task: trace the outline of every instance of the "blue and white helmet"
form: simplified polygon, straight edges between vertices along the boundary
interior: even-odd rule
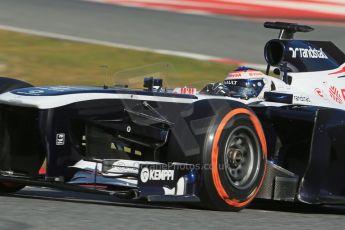
[[[269,76],[257,70],[245,67],[239,67],[234,71],[229,73],[225,79],[223,83],[226,85],[230,92],[230,96],[245,99],[254,98],[258,97],[263,90],[267,82],[265,78]]]

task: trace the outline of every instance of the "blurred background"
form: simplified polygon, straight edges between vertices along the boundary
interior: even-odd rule
[[[181,73],[182,78],[201,79],[222,79],[231,68],[240,65],[247,65],[262,69],[265,63],[263,52],[264,45],[270,39],[277,37],[278,31],[264,29],[263,21],[286,21],[310,25],[316,28],[314,32],[297,34],[296,39],[331,40],[345,51],[345,0],[253,0],[249,1],[237,0],[0,0],[0,74],[17,77],[39,84],[47,83],[51,84],[62,83],[71,84],[77,81],[87,84],[95,84],[103,73],[98,66],[108,66],[111,74],[124,68],[162,61],[172,62]],[[44,40],[43,37],[58,38],[60,42],[53,40]],[[102,45],[95,47],[85,46],[87,44]],[[31,38],[28,34],[40,36]],[[73,45],[68,41],[74,41]]]

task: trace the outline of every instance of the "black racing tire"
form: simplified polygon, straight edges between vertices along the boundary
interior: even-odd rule
[[[23,81],[18,80],[4,77],[0,77],[0,94],[3,93],[13,90],[23,88],[32,87],[32,85]],[[25,186],[26,185],[10,182],[1,182],[0,185],[0,193],[13,193],[18,191],[24,188]],[[7,143],[2,143],[6,141],[6,137],[2,135],[0,135],[0,136],[4,140],[0,140],[0,143],[3,145]]]
[[[214,121],[210,124],[208,132],[205,139],[204,148],[202,155],[201,189],[200,194],[202,205],[208,208],[216,210],[239,211],[249,205],[258,192],[263,182],[266,168],[267,150],[265,135],[259,120],[251,109],[244,105],[235,104],[230,110],[225,105],[215,110],[216,114]]]

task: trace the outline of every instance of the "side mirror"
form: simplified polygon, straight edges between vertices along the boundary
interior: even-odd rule
[[[159,92],[162,87],[163,83],[163,80],[158,78],[149,77],[145,77],[144,80],[144,88],[145,88],[149,91],[154,91]]]

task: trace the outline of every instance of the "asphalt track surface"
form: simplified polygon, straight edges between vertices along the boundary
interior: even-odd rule
[[[256,22],[239,20],[226,16],[204,16],[190,15],[144,9],[130,8],[86,2],[82,2],[75,0],[0,0],[0,25],[4,25],[48,32],[58,33],[92,39],[158,49],[163,49],[196,53],[220,57],[224,57],[254,63],[264,63],[263,52],[263,47],[269,39],[277,37],[277,31],[264,29],[261,22]],[[316,31],[308,34],[299,34],[297,38],[325,40],[333,40],[341,49],[345,50],[345,27],[335,27],[315,26]]]
[[[345,211],[341,208],[322,208],[317,206],[293,205],[286,203],[277,203],[257,201],[248,208],[239,213],[218,212],[198,209],[183,205],[161,204],[151,204],[140,202],[129,202],[110,197],[89,195],[38,188],[27,188],[17,194],[0,196],[1,213],[0,218],[0,229],[145,229],[182,229],[186,230],[219,229],[326,229],[345,229],[344,215]],[[263,46],[268,39],[276,36],[276,32],[269,31],[263,29],[261,23],[234,20],[228,17],[206,17],[111,6],[67,0],[0,0],[0,24],[35,30],[58,33],[132,45],[192,52],[262,63],[262,54]],[[344,28],[318,27],[316,33],[300,36],[304,38],[311,37],[334,40],[344,50],[345,38]]]
[[[29,229],[134,229],[148,229],[152,230],[159,229],[207,230],[212,229],[263,229],[267,230],[272,229],[296,230],[307,229],[339,230],[345,228],[344,218],[345,210],[338,208],[322,208],[317,206],[293,205],[286,203],[277,203],[257,201],[250,207],[238,213],[203,210],[182,205],[160,204],[151,204],[143,202],[129,202],[106,196],[80,194],[72,192],[64,192],[48,189],[40,189],[29,187],[17,194],[0,196],[1,211],[0,220],[0,230]]]

